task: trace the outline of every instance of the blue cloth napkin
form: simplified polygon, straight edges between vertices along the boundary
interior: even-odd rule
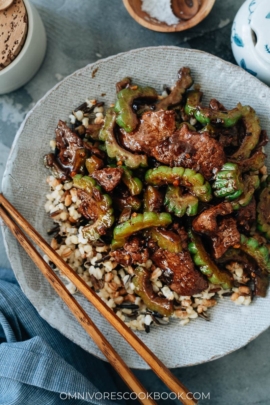
[[[66,403],[77,405],[89,403],[107,405],[121,403],[121,401],[113,402],[105,393],[118,393],[120,380],[110,365],[94,357],[70,341],[46,323],[39,315],[18,286],[11,270],[0,269],[0,405],[31,405],[35,404],[58,405]]]

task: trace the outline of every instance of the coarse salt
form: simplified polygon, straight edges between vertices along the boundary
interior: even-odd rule
[[[174,25],[179,23],[179,20],[174,14],[171,7],[171,0],[142,0],[142,10],[146,12],[149,16],[154,18],[162,22],[164,22],[168,25]]]

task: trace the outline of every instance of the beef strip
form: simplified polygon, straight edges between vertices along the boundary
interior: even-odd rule
[[[119,224],[129,220],[131,216],[132,212],[132,209],[129,207],[125,207],[122,211],[119,217],[118,222]]]
[[[123,169],[121,168],[105,168],[100,170],[96,170],[90,175],[95,179],[96,179],[106,192],[110,192],[118,185],[121,180],[122,175],[123,173]]]
[[[145,211],[157,212],[161,212],[163,204],[164,198],[164,193],[161,191],[160,191],[158,187],[148,186],[145,192],[145,194],[147,193],[147,197],[146,194],[144,197],[145,199],[147,198],[147,206],[148,204],[147,210],[145,207]]]
[[[200,293],[208,287],[208,282],[204,278],[200,272],[195,269],[194,265],[189,252],[172,253],[166,250],[158,249],[151,258],[155,264],[171,277],[172,281],[170,285],[170,288],[177,293],[184,296],[189,296]]]
[[[69,177],[69,170],[65,168],[63,168],[58,160],[56,155],[53,153],[51,153],[44,156],[44,166],[51,170],[52,174],[57,178],[58,178],[62,181],[66,181]]]
[[[253,165],[253,161],[255,163],[259,161],[261,167],[260,167],[257,165],[256,165],[258,169],[264,166],[264,159],[266,159],[267,155],[263,152],[263,148],[262,147],[256,150],[256,151],[250,158],[244,159],[240,161],[233,159],[229,159],[230,162],[238,164],[242,172],[242,173],[247,172],[251,169],[249,168]]]
[[[218,263],[222,265],[232,262],[240,262],[244,269],[244,274],[252,278],[254,282],[254,286],[253,290],[255,295],[265,297],[268,289],[269,283],[269,275],[257,266],[258,265],[254,259],[240,249],[234,249],[230,248],[221,258],[218,259]]]
[[[101,200],[101,195],[100,193],[96,188],[95,193],[91,194],[83,190],[79,189],[77,189],[77,195],[81,202],[78,211],[81,214],[87,219],[91,220],[95,220],[98,218],[99,214],[100,213],[96,203],[97,202]]]
[[[156,241],[150,238],[147,241],[147,246],[150,252],[150,255],[157,251],[159,248],[159,247]]]
[[[99,133],[103,125],[104,124],[98,124],[92,123],[88,125],[86,129],[86,137],[89,137],[95,140],[98,140],[99,138]]]
[[[186,229],[185,231],[185,227],[181,226],[177,223],[174,223],[172,227],[177,233],[180,237],[181,241],[181,245],[183,250],[187,250],[189,241],[188,235]]]
[[[217,260],[217,264],[220,265],[226,265],[227,263],[238,262],[239,262],[248,273],[255,271],[258,266],[255,260],[240,249],[232,248],[231,248],[226,252],[218,259]]]
[[[113,200],[113,202],[116,208],[121,211],[125,209],[126,207],[136,210],[133,208],[135,203],[136,204],[139,206],[141,202],[139,197],[137,196],[131,196],[131,195],[127,193],[125,194],[120,194],[120,196],[118,197],[114,195],[112,196]]]
[[[190,130],[187,125],[183,125],[181,129],[173,134],[170,138],[164,141],[156,146],[151,148],[151,154],[155,159],[164,164],[172,167],[175,166],[181,166],[193,169],[199,172],[208,180],[212,179],[214,174],[220,170],[222,166],[226,161],[226,157],[223,148],[218,141],[210,137],[208,133],[199,134]]]
[[[161,110],[156,112],[152,111],[145,112],[142,116],[138,130],[132,133],[126,133],[122,128],[120,131],[120,140],[124,147],[128,149],[133,152],[144,152],[150,155],[152,148],[158,145],[163,141],[171,136],[176,128],[175,123],[175,111],[165,111]]]
[[[267,133],[267,131],[266,130],[262,130],[261,132],[259,141],[256,147],[256,149],[257,149],[263,146],[267,145],[268,141],[269,143],[269,139]]]
[[[237,223],[238,227],[244,231],[245,231],[249,232],[256,219],[256,202],[254,196],[253,197],[251,201],[247,206],[243,207],[240,208],[237,213]]]
[[[143,152],[153,157],[159,162],[169,166],[181,166],[199,171],[209,181],[216,172],[220,170],[222,166],[226,161],[226,157],[222,145],[216,140],[210,137],[208,133],[199,134],[190,130],[187,125],[183,125],[181,129],[175,132],[175,111],[162,111],[149,111],[143,114],[138,130],[132,133],[126,133],[122,128],[120,131],[120,141],[124,147],[133,152]]]
[[[126,208],[130,208],[134,211],[136,211],[140,208],[141,204],[141,199],[137,196],[131,196],[131,195],[128,189],[121,182],[120,185],[116,187],[113,191],[111,195],[113,202],[114,207],[121,212],[122,211]]]
[[[100,192],[98,189],[94,188],[92,194],[80,189],[77,190],[77,195],[81,202],[79,208],[78,207],[78,212],[83,215],[86,219],[96,221],[100,215],[101,209],[97,203],[101,201],[102,197]],[[100,223],[98,227],[97,228],[98,233],[101,235],[105,235],[107,230],[107,229],[101,220]]]
[[[93,144],[90,142],[86,141],[85,140],[83,144],[85,149],[92,155],[94,155],[100,158],[101,159],[105,160],[106,158],[106,154],[101,150],[99,148],[98,142],[96,142]]]
[[[130,86],[132,81],[131,82],[131,78],[127,77],[124,78],[118,82],[116,84],[116,91],[117,93],[123,89],[128,87]]]
[[[211,99],[209,103],[209,107],[213,110],[218,111],[227,111],[223,104],[221,103],[216,99]]]
[[[192,86],[193,82],[192,78],[190,74],[190,69],[187,67],[183,67],[179,70],[178,75],[178,79],[175,85],[168,96],[161,100],[156,104],[156,109],[159,110],[165,110],[170,107],[172,107],[180,103],[182,99],[182,97],[186,90]]]
[[[68,169],[72,173],[83,173],[84,169],[84,165],[86,154],[83,140],[74,132],[66,125],[66,123],[60,120],[56,129],[56,146],[59,151],[57,158],[62,167]]]
[[[216,132],[217,132],[218,138],[219,143],[221,144],[223,148],[234,147],[239,147],[239,129],[237,125],[230,128],[225,128],[219,127]]]
[[[256,271],[252,273],[252,276],[254,280],[254,293],[256,296],[265,297],[266,297],[269,286],[269,276],[261,271],[261,269],[257,269]]]
[[[138,264],[142,264],[146,262],[149,258],[149,253],[148,249],[144,245],[144,241],[140,238],[136,236],[130,238],[128,242],[126,242],[123,248],[115,250],[110,252],[110,256],[118,263],[122,265]]]
[[[223,218],[220,222],[217,231],[213,237],[211,238],[213,243],[214,257],[217,259],[221,257],[229,248],[234,246],[240,243],[240,234],[237,228],[236,221],[232,218]]]
[[[219,215],[224,216],[232,213],[233,209],[232,204],[228,202],[223,202],[219,204],[208,209],[204,211],[198,216],[193,220],[192,225],[195,232],[205,234],[210,236],[215,234],[218,230],[217,217]]]

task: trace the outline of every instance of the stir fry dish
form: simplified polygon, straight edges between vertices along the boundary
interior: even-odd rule
[[[211,99],[208,105],[203,99],[203,92],[198,84],[194,85],[190,69],[184,66],[179,70],[176,84],[171,88],[165,85],[161,94],[154,88],[137,84],[127,77],[116,84],[115,104],[105,106],[103,102],[88,99],[71,113],[69,123],[60,120],[55,131],[56,137],[50,142],[51,152],[44,157],[45,166],[51,171],[46,181],[50,187],[45,207],[55,224],[48,234],[53,236],[51,245],[118,315],[124,321],[133,329],[150,331],[150,325],[163,325],[178,319],[181,326],[198,317],[209,320],[208,310],[225,297],[238,305],[249,305],[256,296],[265,297],[268,289],[270,266],[269,248],[270,228],[270,178],[267,174],[265,147],[268,141],[266,132],[261,128],[259,117],[251,106],[239,104],[229,110],[216,99]],[[72,293],[76,292],[75,286],[67,280],[67,287]]]

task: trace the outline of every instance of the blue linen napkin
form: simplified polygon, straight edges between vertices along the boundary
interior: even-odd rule
[[[121,401],[114,402],[109,399],[104,399],[104,393],[119,393],[119,380],[110,365],[89,354],[48,325],[40,316],[24,295],[19,287],[11,270],[0,269],[0,405],[31,405],[35,404],[58,405],[65,403],[80,405],[89,403],[107,405],[121,403]]]

